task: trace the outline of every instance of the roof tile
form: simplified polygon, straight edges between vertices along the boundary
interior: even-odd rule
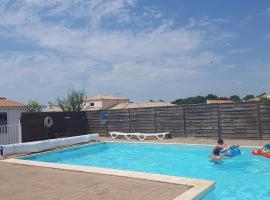
[[[122,103],[118,104],[115,106],[109,109],[112,109],[110,110],[123,109],[138,108],[155,107],[159,107],[170,106],[174,106],[173,104],[166,102],[146,102],[144,103]]]
[[[18,102],[8,99],[4,98],[0,98],[0,107],[16,107],[25,108],[28,106],[22,103]]]

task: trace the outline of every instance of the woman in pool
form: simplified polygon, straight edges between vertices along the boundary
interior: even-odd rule
[[[212,152],[212,153],[209,157],[212,161],[217,162],[218,162],[224,159],[224,158],[222,155],[221,157],[222,147],[218,146],[216,146]]]

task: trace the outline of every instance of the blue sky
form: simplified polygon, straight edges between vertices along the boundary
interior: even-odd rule
[[[270,2],[266,0],[206,0],[202,1],[188,0],[39,0],[0,0],[0,95],[25,102],[31,99],[44,103],[65,95],[72,86],[76,88],[85,88],[88,95],[93,95],[99,92],[127,97],[134,101],[147,101],[151,99],[157,100],[161,99],[169,101],[190,96],[214,93],[220,96],[259,94],[270,90]]]

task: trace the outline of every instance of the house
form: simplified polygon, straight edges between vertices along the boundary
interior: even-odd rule
[[[0,98],[0,126],[12,125],[19,124],[20,122],[21,113],[27,111],[27,105],[26,105],[22,103],[11,100],[1,97]]]
[[[207,100],[207,104],[229,104],[234,103],[232,100]]]
[[[126,98],[115,96],[107,95],[99,93],[96,95],[87,97],[83,107],[83,111],[105,110],[129,109],[134,108],[135,108],[156,107],[173,106],[175,105],[167,102],[160,102],[162,101],[156,102],[135,103],[131,103],[128,98]],[[48,102],[50,103],[41,111],[46,112],[60,112],[62,111],[58,106],[53,104],[53,103]]]
[[[84,108],[83,109],[87,111],[96,110],[106,110],[111,108],[119,104],[125,103],[129,103],[129,99],[116,96],[112,96],[99,93],[100,94],[98,94],[94,96],[87,97]]]
[[[53,102],[48,102],[48,105],[44,106],[44,109],[43,107],[42,112],[62,112],[62,109],[57,106],[58,105],[51,103]]]
[[[269,100],[270,100],[270,93],[261,93],[263,94],[259,95],[256,97],[248,100],[248,102],[256,101]]]
[[[137,103],[131,103],[127,102],[129,103],[122,103],[118,104],[111,108],[110,109],[110,110],[125,109],[139,108],[154,107],[163,107],[170,106],[174,106],[176,105],[166,102],[153,102]]]

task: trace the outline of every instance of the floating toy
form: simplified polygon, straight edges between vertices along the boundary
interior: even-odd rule
[[[222,156],[231,158],[236,156],[241,155],[241,151],[238,146],[232,146],[227,149],[223,150],[221,154]]]
[[[270,144],[267,144],[262,147],[264,148],[260,148],[258,149],[252,150],[252,154],[256,156],[264,156],[266,158],[270,158]]]
[[[257,156],[262,155],[264,154],[262,149],[254,149],[256,150],[252,150],[252,154]]]
[[[270,153],[266,153],[262,155],[265,157],[266,158],[270,158]]]

